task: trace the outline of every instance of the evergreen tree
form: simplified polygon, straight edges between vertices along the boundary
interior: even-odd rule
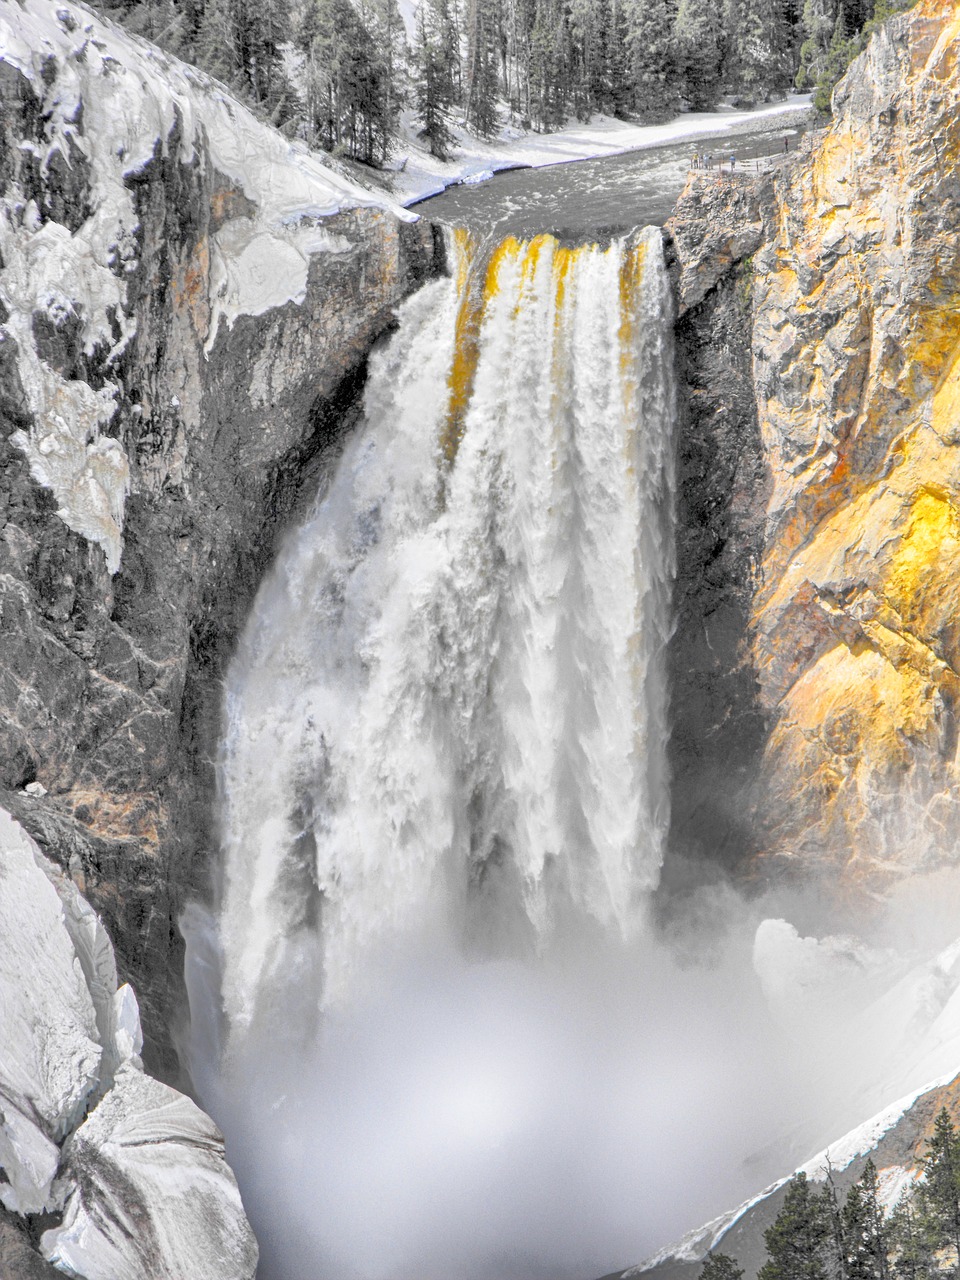
[[[416,51],[415,106],[421,125],[421,135],[428,144],[431,154],[444,159],[449,153],[453,138],[447,122],[448,112],[454,101],[453,30],[448,0],[421,0],[417,13]]]
[[[565,118],[568,95],[567,41],[563,14],[558,0],[536,0],[535,14],[530,42],[529,75],[529,92],[531,117],[540,128],[549,129],[561,126]]]
[[[801,90],[815,85],[824,72],[835,25],[837,6],[835,0],[805,0],[802,16],[802,26],[804,37],[800,52],[800,66],[796,76],[796,87]]]
[[[201,66],[220,78],[238,93],[271,110],[279,105],[287,90],[281,63],[280,46],[288,35],[290,19],[288,0],[207,0],[197,34],[197,59]]]
[[[945,1106],[936,1117],[933,1135],[927,1144],[927,1152],[922,1162],[922,1180],[916,1185],[915,1200],[921,1227],[931,1247],[935,1250],[950,1249],[955,1252],[957,1266],[960,1270],[960,1139]]]
[[[571,0],[569,9],[571,49],[570,62],[572,105],[579,118],[587,118],[594,109],[611,110],[613,101],[610,61],[611,14],[609,0]]]
[[[737,1266],[735,1260],[728,1255],[711,1251],[707,1255],[702,1264],[699,1280],[742,1280],[744,1269]]]
[[[876,1168],[872,1160],[868,1160],[860,1180],[849,1190],[842,1211],[842,1233],[844,1250],[843,1269],[846,1280],[889,1280],[888,1251],[889,1244],[887,1226],[879,1195],[879,1187]]]
[[[887,1227],[887,1236],[891,1252],[887,1262],[893,1280],[925,1280],[934,1272],[933,1257],[928,1240],[918,1221],[912,1197],[908,1196],[903,1203],[897,1205],[891,1214]]]
[[[827,1259],[831,1233],[827,1199],[823,1192],[816,1192],[810,1186],[805,1174],[800,1172],[789,1183],[783,1205],[774,1223],[764,1234],[768,1257],[758,1274],[758,1280],[828,1280]]]
[[[833,89],[860,48],[859,41],[848,35],[845,9],[842,3],[838,11],[833,34],[823,70],[818,78],[812,104],[820,111],[826,114],[830,112]]]
[[[677,10],[671,0],[626,0],[626,15],[629,80],[632,88],[633,108],[643,116],[662,116],[678,106],[678,79],[673,34]]]
[[[764,101],[773,93],[785,91],[790,79],[790,71],[787,59],[791,42],[785,24],[783,7],[779,0],[727,0],[725,17],[728,35],[728,74],[742,101],[752,103]]]
[[[306,58],[309,121],[315,138],[328,150],[339,151],[369,164],[381,163],[387,152],[394,124],[386,66],[370,34],[350,0],[310,0],[296,39]]]
[[[496,101],[499,89],[498,63],[499,59],[498,17],[492,0],[468,0],[468,54],[465,92],[466,122],[481,137],[489,137],[494,133],[497,121]]]
[[[683,92],[693,110],[704,111],[713,109],[719,100],[721,87],[721,22],[718,7],[714,0],[680,0],[674,28],[674,37],[678,69],[682,78]]]

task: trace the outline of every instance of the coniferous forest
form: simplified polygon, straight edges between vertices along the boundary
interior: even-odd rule
[[[797,1173],[788,1185],[781,1210],[764,1237],[768,1259],[760,1269],[757,1280],[930,1280],[960,1271],[960,1137],[945,1107],[937,1116],[916,1181],[892,1206],[885,1204],[876,1167],[869,1159],[859,1180],[841,1198],[831,1172],[819,1188],[810,1183],[804,1173]],[[701,1268],[699,1280],[740,1280],[745,1273],[728,1254],[709,1253]]]
[[[813,92],[816,107],[828,113],[831,90],[876,23],[911,4],[913,0],[421,0],[409,5],[406,25],[397,0],[102,0],[101,10],[182,58],[207,70],[282,129],[330,152],[374,166],[382,166],[396,149],[400,111],[410,108],[424,143],[441,158],[452,151],[454,122],[480,137],[492,137],[506,122],[543,132],[599,112],[654,122],[686,108],[708,112],[723,99],[746,106],[781,97],[793,88]]]

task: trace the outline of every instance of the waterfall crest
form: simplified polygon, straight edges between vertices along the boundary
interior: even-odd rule
[[[464,233],[451,237],[452,276],[427,286],[404,305],[397,335],[372,358],[363,425],[349,441],[312,515],[286,546],[261,594],[229,677],[223,771],[225,853],[220,917],[224,1006],[233,1035],[259,1020],[279,992],[297,986],[328,1006],[347,997],[368,949],[436,920],[489,947],[535,948],[574,918],[629,937],[642,923],[645,901],[657,882],[668,816],[664,647],[670,629],[674,408],[670,299],[658,231],[653,229],[608,247],[565,248],[547,235],[523,244],[509,238],[488,255]]]

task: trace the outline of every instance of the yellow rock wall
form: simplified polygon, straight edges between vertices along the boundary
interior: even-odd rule
[[[764,453],[771,475],[765,546],[754,610],[752,656],[771,727],[764,756],[758,805],[765,857],[799,869],[824,868],[843,884],[879,890],[895,876],[960,856],[960,779],[957,761],[957,716],[960,705],[960,70],[960,10],[945,0],[922,0],[913,11],[887,24],[836,91],[834,123],[814,146],[810,159],[780,180],[772,233],[753,260],[753,358]]]

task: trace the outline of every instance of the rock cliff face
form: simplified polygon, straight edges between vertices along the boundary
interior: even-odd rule
[[[960,555],[960,234],[956,223],[960,197],[960,14],[945,0],[924,1],[884,26],[835,91],[835,121],[810,139],[800,160],[763,179],[694,178],[671,223],[680,268],[681,342],[690,370],[689,420],[695,429],[682,447],[687,508],[676,685],[691,724],[676,746],[678,787],[703,800],[724,793],[731,816],[725,827],[735,854],[760,854],[767,866],[827,877],[850,889],[874,891],[907,872],[956,858]],[[710,823],[691,819],[677,830],[682,844],[707,843]],[[722,338],[711,350],[703,338],[714,331]]]
[[[317,458],[357,398],[369,347],[391,323],[393,306],[433,268],[433,234],[262,126],[211,82],[74,5],[16,0],[1,13],[0,212],[0,627],[0,800],[82,888],[114,938],[121,975],[133,982],[145,1014],[147,1063],[170,1075],[176,1068],[167,1030],[181,980],[177,916],[184,896],[201,885],[209,864],[209,816],[222,670],[256,585]]]

